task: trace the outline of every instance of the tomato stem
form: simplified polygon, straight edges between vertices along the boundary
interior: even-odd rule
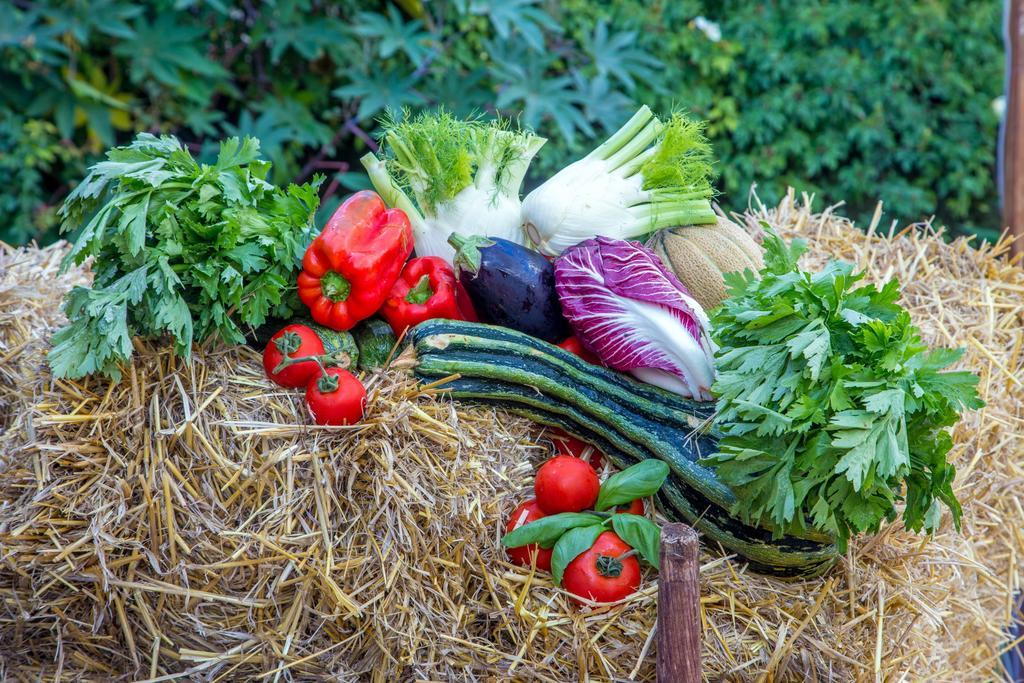
[[[295,331],[288,331],[274,341],[276,347],[286,358],[297,351],[301,345],[301,338]]]
[[[618,558],[604,555],[599,555],[596,561],[596,567],[599,574],[604,577],[614,578],[619,576],[623,568],[622,562]]]
[[[337,376],[327,374],[325,370],[324,372],[318,380],[317,387],[321,394],[327,394],[337,391],[339,387],[339,380]]]
[[[314,355],[295,357],[286,357],[274,368],[273,372],[277,373],[290,366],[298,363],[311,361],[316,363],[320,368],[322,374],[326,374],[326,367],[343,367],[341,360],[329,354]]]
[[[619,577],[623,569],[623,561],[628,558],[636,554],[635,548],[630,550],[618,556],[598,555],[596,562],[596,567],[599,574],[604,577],[613,578]]]

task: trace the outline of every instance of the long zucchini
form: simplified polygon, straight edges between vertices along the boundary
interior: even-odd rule
[[[453,398],[502,407],[544,424],[558,426],[599,447],[619,468],[653,456],[670,465],[671,475],[656,501],[668,517],[694,525],[705,538],[746,559],[754,571],[782,576],[812,576],[826,570],[836,557],[831,539],[814,531],[776,538],[765,529],[745,524],[728,514],[735,495],[697,460],[716,449],[716,436],[708,427],[714,407],[685,399],[581,360],[562,349],[508,329],[460,321],[432,320],[421,324],[410,333],[417,357],[416,373],[430,381],[456,374],[460,376],[442,386]]]

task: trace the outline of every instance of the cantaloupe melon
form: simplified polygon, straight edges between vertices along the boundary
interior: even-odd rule
[[[763,267],[762,249],[741,227],[720,216],[716,225],[683,226],[660,230],[648,241],[648,245],[687,288],[691,294],[707,312],[716,307],[728,296],[723,277],[723,273],[750,269],[755,272]]]

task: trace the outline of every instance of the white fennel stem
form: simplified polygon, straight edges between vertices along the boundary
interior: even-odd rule
[[[406,213],[412,226],[415,235],[418,229],[422,231],[423,217],[413,202],[395,183],[387,171],[385,163],[379,159],[372,153],[368,153],[359,159],[366,170],[371,183],[386,205],[400,209]]]
[[[583,158],[564,168],[530,193],[522,202],[524,232],[536,248],[547,255],[558,255],[566,248],[595,236],[625,239],[636,238],[667,226],[715,222],[715,216],[709,201],[711,194],[709,148],[702,134],[701,124],[677,116],[667,123],[660,121],[645,105],[613,135]]]

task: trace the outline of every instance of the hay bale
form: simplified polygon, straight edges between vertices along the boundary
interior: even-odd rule
[[[43,249],[27,248],[14,248],[0,241],[0,433],[11,421],[20,417],[14,406],[27,403],[22,388],[33,385],[48,339],[43,331],[63,319],[59,306],[65,293],[76,284],[86,284],[92,279],[86,271],[76,269],[62,275],[59,272],[61,261],[67,251],[66,244],[55,244]]]
[[[531,424],[501,412],[455,406],[396,372],[371,376],[369,419],[355,428],[309,427],[297,394],[268,386],[255,353],[245,349],[204,349],[188,367],[162,349],[139,344],[137,360],[123,382],[53,382],[42,369],[45,340],[60,317],[53,296],[28,304],[4,294],[16,287],[34,288],[32,263],[52,263],[55,250],[4,252],[30,264],[16,271],[0,267],[0,357],[8,356],[0,392],[11,414],[0,440],[0,631],[3,674],[27,678],[155,678],[188,675],[214,680],[313,680],[328,675],[343,680],[498,680],[653,679],[656,580],[650,575],[641,592],[622,606],[603,611],[574,609],[546,577],[507,565],[497,544],[505,514],[527,494],[532,465],[546,452]],[[788,583],[751,574],[731,559],[705,553],[701,570],[705,668],[710,679],[767,680],[926,678],[960,680],[995,677],[1024,547],[1022,532],[1024,378],[1024,272],[997,257],[1007,246],[972,249],[963,239],[946,245],[926,224],[904,234],[861,232],[830,209],[817,215],[791,195],[778,208],[757,207],[738,219],[756,233],[760,219],[811,241],[810,264],[832,255],[855,261],[875,280],[899,276],[905,300],[930,343],[967,346],[963,366],[979,372],[987,408],[969,415],[956,430],[957,493],[964,505],[963,534],[946,527],[929,540],[889,526],[878,536],[856,542],[837,568],[821,579]]]

